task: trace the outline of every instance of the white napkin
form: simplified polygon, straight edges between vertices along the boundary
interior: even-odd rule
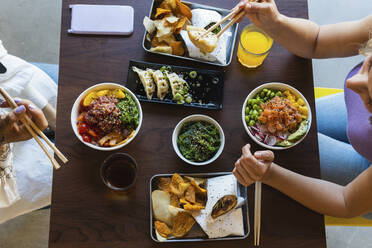
[[[231,235],[244,236],[244,228],[242,210],[243,209],[239,208],[235,209],[215,219],[211,218],[211,214],[214,204],[222,197],[231,194],[236,195],[238,186],[236,178],[232,174],[230,175],[223,176],[207,179],[208,200],[205,209],[198,212],[193,212],[192,214],[194,218],[209,238],[218,238],[225,237]]]

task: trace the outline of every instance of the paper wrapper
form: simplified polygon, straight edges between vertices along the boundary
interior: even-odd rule
[[[214,22],[215,23],[219,22],[222,18],[222,16],[217,12],[212,10],[200,9],[194,9],[190,12],[192,12],[192,19],[191,21],[193,26],[201,27],[204,28],[209,25],[209,24]]]
[[[236,208],[225,214],[215,219],[211,218],[211,214],[213,207],[217,201],[226,195],[237,195],[238,184],[236,178],[232,175],[218,177],[207,179],[208,200],[205,209],[198,212],[193,212],[192,214],[196,221],[207,235],[210,238],[218,238],[225,237],[230,235],[243,236],[244,234],[244,229],[242,209],[240,208]],[[238,199],[238,205],[241,205],[242,199]]]

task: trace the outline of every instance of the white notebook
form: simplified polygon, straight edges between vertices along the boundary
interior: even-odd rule
[[[70,5],[71,11],[71,27],[68,31],[69,33],[86,34],[94,34],[117,35],[128,35],[133,32],[134,12],[133,8],[131,6],[111,5],[93,5],[76,4]]]

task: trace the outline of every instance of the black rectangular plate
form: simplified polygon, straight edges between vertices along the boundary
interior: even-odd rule
[[[127,80],[125,86],[129,88],[137,97],[141,101],[184,106],[207,109],[222,110],[223,90],[224,83],[223,80],[224,73],[219,71],[211,70],[205,70],[194,68],[185,67],[169,65],[135,61],[131,60],[129,64]],[[151,100],[147,99],[143,86],[136,72],[132,70],[132,66],[145,70],[146,68],[159,69],[163,66],[170,66],[174,72],[178,74],[183,73],[187,74],[192,71],[196,71],[199,77],[200,74],[203,79],[200,83],[200,87],[195,86],[197,79],[192,80],[196,82],[191,83],[188,81],[190,90],[196,92],[192,96],[198,101],[200,98],[204,103],[195,102],[180,104],[173,100],[171,88],[163,101],[156,97],[156,92]],[[216,84],[212,83],[213,78],[218,78],[218,83]],[[207,93],[206,91],[207,87],[211,89]]]

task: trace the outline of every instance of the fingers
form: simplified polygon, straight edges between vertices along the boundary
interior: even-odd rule
[[[19,113],[21,117],[24,113],[23,110],[27,110],[27,112],[30,116],[31,118],[39,128],[39,129],[43,131],[44,130],[48,127],[48,122],[45,117],[41,109],[37,108],[31,101],[23,99],[15,98],[14,99],[15,102],[19,107],[12,111],[17,117],[17,113],[14,111],[23,111]],[[1,103],[0,102],[0,107],[5,107],[3,108],[9,107],[8,103],[5,101]]]
[[[25,106],[21,105],[11,111],[7,116],[6,120],[8,124],[16,123],[21,119],[19,118],[23,117],[26,112],[26,110]]]
[[[234,10],[239,9],[242,11],[245,11],[245,6],[248,2],[248,0],[241,0],[239,4],[234,7],[232,11],[236,11]],[[243,16],[236,21],[239,23],[244,19],[244,16]],[[233,18],[237,16],[240,12],[240,10],[238,13],[233,16]]]
[[[32,103],[31,101],[17,98],[12,99],[14,100],[14,101],[18,106],[23,105],[27,105]],[[0,107],[3,108],[8,108],[10,107],[7,101],[3,100],[0,100]]]
[[[274,159],[274,153],[272,151],[268,150],[264,151],[258,151],[254,153],[254,156],[259,160],[264,161],[268,161],[272,162]]]
[[[28,132],[27,128],[23,125],[15,125],[13,128],[14,131],[15,129],[17,134],[16,141],[23,141],[28,140],[32,138],[32,135]]]
[[[245,186],[248,186],[254,182],[254,181],[244,169],[241,165],[240,165],[239,160],[235,163],[235,167],[233,171],[234,176],[236,177],[239,182],[240,183]]]
[[[246,144],[246,145],[242,147],[242,155],[245,156],[252,156],[252,154],[250,150],[251,146],[250,144]]]
[[[261,178],[263,174],[263,170],[260,168],[262,167],[259,161],[253,156],[248,156],[250,157],[242,157],[238,166],[238,169],[242,168],[241,169],[242,171],[239,170],[239,173],[240,171],[242,175],[247,174],[251,179],[255,181],[259,181]]]
[[[271,3],[267,2],[257,3],[259,2],[250,2],[245,5],[245,11],[247,14],[251,13],[266,12],[270,10],[272,5]]]
[[[4,100],[0,100],[0,107],[3,108],[7,108],[8,106],[7,102]]]
[[[41,109],[37,108],[34,104],[31,103],[27,105],[27,108],[29,114],[30,114],[32,119],[42,132],[44,130],[48,127],[48,122],[45,117]]]

